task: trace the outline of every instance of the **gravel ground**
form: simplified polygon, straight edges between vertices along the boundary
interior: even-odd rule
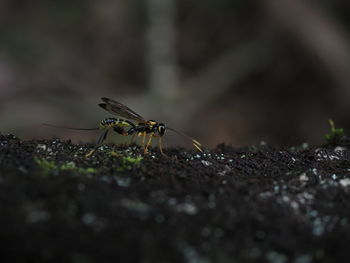
[[[12,135],[1,135],[0,140],[0,258],[1,262],[72,262],[76,263],[105,262],[186,262],[190,263],[267,262],[275,263],[348,262],[350,237],[350,143],[346,138],[318,147],[303,146],[283,148],[264,145],[239,149],[225,145],[200,153],[179,148],[164,149],[170,158],[162,157],[155,147],[148,155],[143,155],[139,145],[102,145],[92,157],[84,157],[94,147],[91,143],[78,145],[58,139],[23,141]]]

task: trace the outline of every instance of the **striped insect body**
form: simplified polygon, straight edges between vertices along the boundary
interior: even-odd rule
[[[132,135],[132,139],[136,136],[142,137],[142,144],[144,148],[144,153],[146,154],[153,138],[157,137],[160,151],[162,155],[167,156],[163,153],[162,146],[162,138],[166,130],[172,131],[190,140],[195,148],[202,152],[201,144],[186,134],[171,128],[162,123],[152,120],[147,121],[137,113],[121,103],[109,98],[101,98],[103,103],[98,104],[100,107],[109,112],[122,118],[109,117],[104,119],[100,122],[99,127],[91,128],[79,128],[60,126],[49,124],[45,124],[43,125],[59,128],[78,130],[97,130],[101,129],[104,130],[97,142],[97,147],[85,156],[91,156],[95,151],[103,142],[107,138],[108,132],[112,130],[117,133],[124,136],[128,136]],[[149,136],[146,143],[146,136]]]
[[[123,119],[115,118],[111,117],[107,117],[109,118],[106,118],[100,122],[100,128],[111,128],[116,126],[119,127],[135,127],[135,125],[130,121]]]

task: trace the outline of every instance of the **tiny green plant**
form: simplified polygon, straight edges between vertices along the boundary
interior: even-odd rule
[[[344,137],[344,129],[342,128],[335,128],[335,124],[333,120],[331,119],[329,119],[330,131],[329,133],[325,134],[325,138],[328,143],[333,143],[343,137]]]

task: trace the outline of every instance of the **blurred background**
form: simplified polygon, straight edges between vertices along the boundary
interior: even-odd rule
[[[0,133],[12,133],[24,139],[39,138],[50,138],[55,135],[78,142],[95,141],[99,133],[56,129],[41,126],[42,122],[79,127],[93,127],[110,114],[97,107],[101,97],[110,97],[124,103],[147,119],[155,119],[189,134],[211,148],[223,141],[240,147],[261,142],[278,145],[294,145],[306,142],[313,144],[324,142],[324,134],[329,131],[328,119],[332,118],[338,126],[350,131],[350,15],[350,0],[261,0],[257,1],[235,0],[98,0],[49,0],[0,0]],[[183,138],[168,133],[165,140],[168,145],[180,144],[185,146]],[[111,140],[118,142],[120,138],[114,136]]]

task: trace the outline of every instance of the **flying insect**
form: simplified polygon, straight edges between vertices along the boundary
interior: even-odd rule
[[[146,120],[140,115],[123,104],[112,99],[104,97],[100,99],[104,102],[97,105],[114,115],[120,116],[121,118],[108,117],[101,121],[98,128],[76,128],[52,125],[53,124],[43,124],[48,126],[67,129],[80,130],[97,130],[101,129],[104,130],[97,142],[97,145],[94,150],[87,154],[87,156],[92,155],[95,151],[103,142],[106,139],[108,132],[112,130],[117,133],[123,136],[132,136],[132,140],[136,136],[142,136],[142,144],[144,148],[144,154],[148,154],[148,149],[153,138],[158,138],[159,149],[162,155],[166,156],[163,151],[162,144],[162,138],[167,130],[172,131],[190,140],[196,149],[202,152],[201,144],[196,140],[187,135],[186,134],[169,127],[162,123],[152,120]],[[146,136],[149,136],[146,144]]]

